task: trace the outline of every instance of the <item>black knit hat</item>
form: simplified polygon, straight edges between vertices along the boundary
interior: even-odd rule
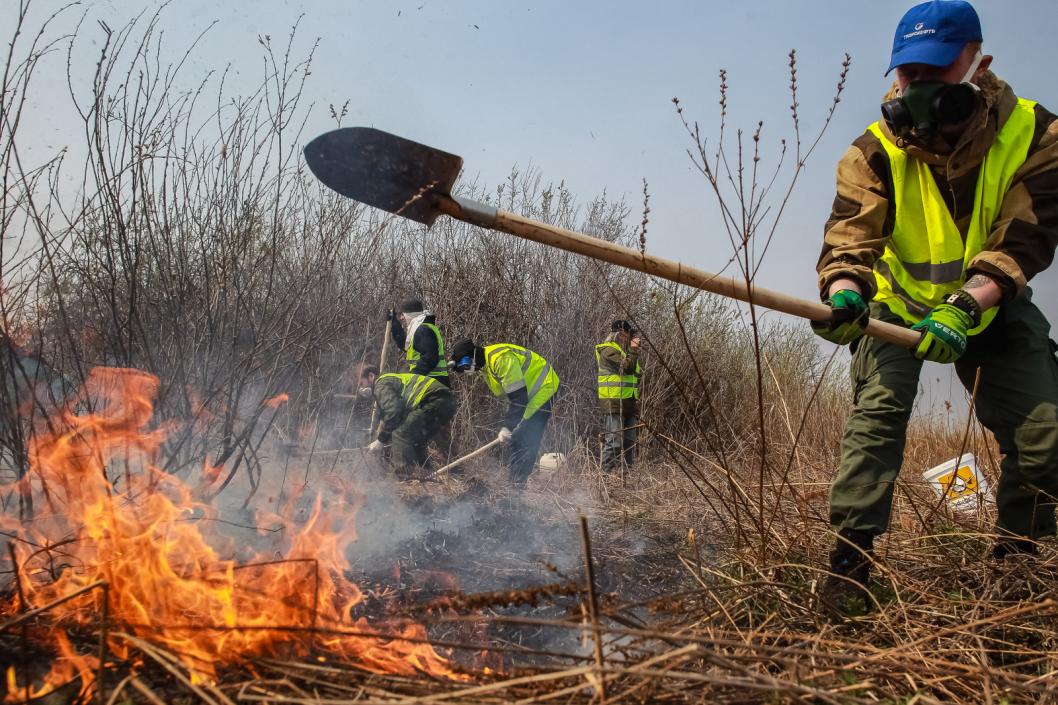
[[[455,343],[449,350],[449,356],[452,361],[457,361],[467,356],[474,356],[477,347],[471,339],[464,339]]]
[[[403,301],[398,308],[398,312],[403,313],[414,313],[421,312],[425,310],[423,303],[420,299],[409,298]]]
[[[625,320],[618,319],[612,322],[611,329],[612,332],[625,332],[631,334],[633,334],[637,332],[629,322]]]

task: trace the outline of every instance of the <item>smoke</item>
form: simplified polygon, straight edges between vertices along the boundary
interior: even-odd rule
[[[280,559],[287,536],[310,516],[318,496],[324,508],[343,497],[352,498],[348,512],[335,520],[355,523],[354,539],[343,548],[353,568],[370,579],[390,573],[399,560],[407,570],[443,570],[450,573],[460,590],[505,590],[561,580],[563,575],[579,569],[581,558],[574,517],[566,516],[533,492],[519,493],[505,486],[505,473],[494,460],[466,477],[436,482],[399,482],[382,462],[356,450],[339,453],[278,457],[264,460],[256,471],[240,471],[222,492],[208,499],[208,509],[195,518],[223,557],[267,555]],[[590,494],[580,489],[570,495],[577,504],[590,506]],[[198,469],[188,479],[192,485],[201,484],[204,470]]]

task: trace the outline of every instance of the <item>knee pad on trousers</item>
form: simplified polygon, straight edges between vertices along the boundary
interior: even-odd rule
[[[1027,471],[1034,474],[1042,474],[1051,481],[1058,482],[1058,421],[1025,422],[1014,431],[1014,442],[1020,466]]]

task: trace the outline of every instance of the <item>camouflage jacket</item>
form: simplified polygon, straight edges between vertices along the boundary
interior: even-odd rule
[[[1051,265],[1058,242],[1058,119],[1039,104],[1035,107],[1036,127],[1025,162],[1018,171],[994,223],[984,250],[970,262],[965,276],[983,273],[998,282],[1006,301],[1019,294],[1031,278]],[[837,166],[837,193],[825,230],[824,241],[817,267],[819,287],[824,296],[834,278],[850,277],[859,281],[868,295],[873,295],[876,288],[872,270],[893,230],[894,208],[888,196],[892,182],[887,154],[877,138],[869,130],[854,141]],[[979,83],[984,99],[954,148],[947,145],[929,147],[910,143],[903,145],[908,154],[929,165],[954,222],[966,238],[981,162],[1018,100],[1009,85],[988,71]],[[888,138],[892,136],[883,122],[879,125]],[[895,83],[886,99],[896,96]]]
[[[624,355],[612,347],[602,348],[599,354],[600,360],[604,369],[611,374],[622,375],[634,374],[639,364],[639,349],[626,349]],[[638,414],[638,400],[633,398],[626,399],[598,399],[599,409],[603,414],[621,414],[626,417]]]

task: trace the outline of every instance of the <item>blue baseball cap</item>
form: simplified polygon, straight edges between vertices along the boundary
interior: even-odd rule
[[[918,63],[941,67],[951,65],[968,42],[983,42],[980,21],[976,12],[970,3],[963,0],[933,0],[915,6],[906,12],[897,27],[894,38],[891,62],[885,76],[900,65]]]

